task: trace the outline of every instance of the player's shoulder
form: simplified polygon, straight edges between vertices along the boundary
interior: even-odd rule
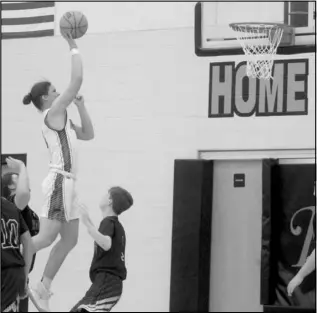
[[[124,233],[125,231],[124,232],[124,227],[121,222],[119,218],[120,217],[113,217],[112,220],[113,223],[117,233],[118,232]]]
[[[13,201],[10,201],[7,199],[1,196],[1,204],[3,208],[12,207],[16,208],[15,205],[11,202]]]
[[[111,217],[105,217],[101,220],[100,225],[103,225],[112,224],[113,221],[112,221]]]
[[[100,226],[109,226],[113,227],[112,226],[116,228],[123,228],[123,227],[118,218],[119,217],[113,216],[109,216],[104,218],[103,219],[100,224]]]
[[[104,227],[109,223],[109,220],[106,218],[104,218],[100,221],[99,228]]]
[[[11,195],[10,195],[7,197],[5,199],[14,204],[15,204],[15,200],[16,196],[15,194]]]
[[[51,109],[47,109],[43,111],[42,114],[42,131],[44,131],[44,132],[48,130],[49,129],[51,129],[48,126],[47,121],[47,117],[48,113],[50,110]]]
[[[121,223],[118,216],[111,216],[107,217],[103,220],[107,220],[107,223],[111,223],[115,225],[121,225]]]
[[[27,218],[34,220],[39,220],[39,218],[37,214],[28,206],[30,205],[27,205],[21,212],[22,215],[24,219],[29,219]]]
[[[46,118],[48,113],[50,110],[50,108],[47,109],[42,112],[43,119],[45,119]]]

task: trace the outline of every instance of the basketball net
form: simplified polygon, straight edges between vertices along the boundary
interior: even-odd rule
[[[229,26],[235,31],[237,39],[240,43],[247,58],[247,76],[254,78],[265,79],[272,79],[272,70],[277,49],[280,43],[284,29],[280,25],[274,24],[243,23],[234,23]]]

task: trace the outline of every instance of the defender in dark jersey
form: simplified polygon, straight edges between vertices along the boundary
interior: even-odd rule
[[[32,240],[26,224],[19,210],[10,202],[1,196],[1,312],[19,312],[19,298],[25,298],[27,293],[27,286],[26,282],[32,260],[34,249]],[[20,243],[23,247],[23,256],[20,251]]]
[[[8,172],[2,176],[2,194],[6,199],[15,204],[17,208],[21,210],[22,216],[29,230],[31,237],[36,236],[39,232],[39,218],[35,212],[28,206],[30,195],[29,179],[25,165],[22,161],[12,158],[5,159],[9,169],[13,172]],[[19,310],[22,312],[28,312],[29,299],[28,297],[22,300],[21,299]],[[33,269],[36,255],[34,254],[30,270],[30,274]]]
[[[133,198],[127,191],[120,187],[112,187],[106,196],[101,200],[100,207],[103,215],[103,219],[98,230],[94,226],[89,216],[86,208],[82,206],[82,221],[86,226],[89,233],[95,241],[95,250],[89,274],[92,284],[84,297],[70,312],[110,312],[113,307],[117,304],[122,294],[123,286],[123,282],[126,278],[127,274],[125,263],[125,256],[126,238],[124,229],[118,218],[119,215],[130,208],[133,204]]]

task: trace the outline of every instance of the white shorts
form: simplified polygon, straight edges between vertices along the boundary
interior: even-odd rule
[[[41,216],[52,220],[56,220],[62,222],[68,222],[71,220],[78,219],[80,216],[80,209],[79,202],[75,186],[76,182],[75,179],[68,177],[61,171],[57,171],[51,170],[48,175],[44,180],[42,184],[42,190],[44,194],[44,203]]]

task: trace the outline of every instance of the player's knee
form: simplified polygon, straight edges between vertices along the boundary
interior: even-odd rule
[[[52,236],[40,234],[40,235],[34,237],[33,240],[34,245],[36,253],[38,251],[48,247],[52,245],[55,240],[57,236]]]
[[[43,248],[45,248],[51,246],[54,242],[56,238],[56,236],[46,236],[42,238],[42,244]]]

